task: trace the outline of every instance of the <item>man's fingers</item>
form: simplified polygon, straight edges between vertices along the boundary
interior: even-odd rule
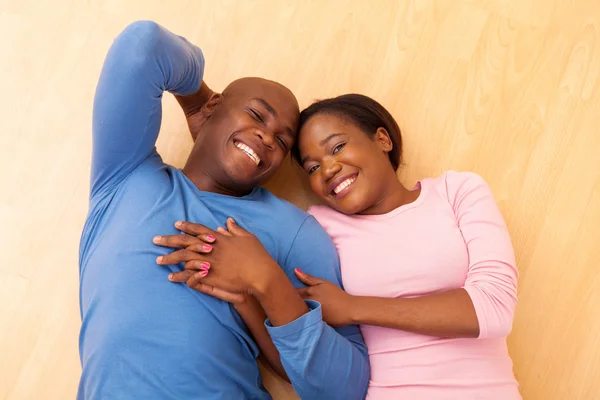
[[[208,272],[208,270],[201,270],[203,271],[191,273],[193,274],[187,279],[186,284],[191,288],[193,288],[199,285],[203,279],[207,276]]]
[[[162,256],[157,257],[156,262],[162,265],[168,265],[177,264],[182,262],[186,262],[194,260],[201,260],[203,257],[203,255],[196,252],[185,249],[181,249],[183,250],[178,250],[169,254]]]
[[[234,235],[222,227],[218,227],[217,230],[217,232],[225,236],[232,236]]]
[[[171,282],[175,282],[186,283],[195,275],[200,274],[200,277],[204,277],[208,274],[209,268],[204,268],[199,270],[187,269],[169,274],[168,278]]]
[[[187,282],[190,277],[195,273],[194,271],[186,270],[182,271],[181,271],[169,274],[169,278],[168,276],[169,281],[174,282],[178,282],[183,283]]]
[[[228,218],[226,223],[227,225],[227,230],[231,233],[236,236],[239,236],[250,235],[250,233],[244,229],[235,222],[233,218]]]
[[[212,244],[216,239],[216,232],[209,228],[203,225],[189,222],[185,221],[178,221],[174,224],[176,228],[181,231],[200,238],[202,240]]]
[[[202,283],[196,285],[191,287],[195,290],[199,291],[203,293],[227,302],[232,303],[239,303],[245,301],[245,295],[241,294],[233,293],[220,289],[208,284]]]
[[[180,248],[186,248],[192,245],[200,243],[202,241],[198,237],[186,234],[175,234],[177,235],[157,236],[153,237],[153,243],[163,247]]]

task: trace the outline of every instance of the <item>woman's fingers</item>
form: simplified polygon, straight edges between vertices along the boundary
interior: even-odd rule
[[[202,242],[200,242],[191,245],[187,247],[187,250],[199,253],[201,253],[205,254],[209,253],[213,250],[213,246],[210,244]]]
[[[303,283],[309,286],[313,286],[324,283],[326,282],[321,279],[317,278],[304,272],[297,268],[295,268],[294,271],[299,280]]]

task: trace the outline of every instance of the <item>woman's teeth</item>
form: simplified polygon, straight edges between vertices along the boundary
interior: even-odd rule
[[[261,160],[260,160],[259,156],[255,153],[253,149],[246,145],[240,142],[235,142],[235,146],[241,150],[250,158],[254,161],[257,166],[258,166]]]
[[[334,189],[334,193],[337,194],[338,194],[343,190],[352,184],[356,180],[356,176],[354,176],[347,179],[342,182],[336,187]]]

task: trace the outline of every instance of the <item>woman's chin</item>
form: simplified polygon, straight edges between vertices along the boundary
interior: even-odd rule
[[[344,197],[338,200],[336,199],[328,199],[329,201],[327,202],[330,207],[341,213],[349,215],[353,215],[359,213],[367,207],[363,206],[362,202],[356,201],[349,196]]]

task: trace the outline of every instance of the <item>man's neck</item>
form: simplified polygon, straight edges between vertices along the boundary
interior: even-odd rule
[[[187,178],[201,191],[209,192],[236,197],[241,197],[249,194],[252,190],[233,190],[221,184],[206,171],[200,168],[195,168],[188,164],[186,164],[182,171]]]

